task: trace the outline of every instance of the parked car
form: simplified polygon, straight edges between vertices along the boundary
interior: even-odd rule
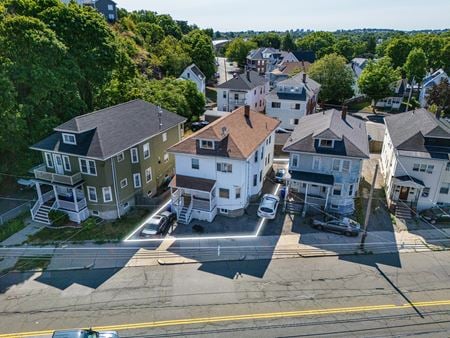
[[[191,125],[191,130],[194,131],[194,132],[199,130],[208,125],[210,123],[207,121],[200,121],[196,122],[193,122]]]
[[[94,331],[90,329],[85,330],[81,329],[83,330],[67,330],[55,331],[52,336],[52,338],[119,338],[118,332],[114,331],[99,331],[101,332]]]
[[[446,222],[450,222],[450,207],[434,207],[432,208],[424,211],[420,213],[420,216],[425,220],[433,224],[442,222],[444,223]]]
[[[312,227],[317,229],[336,233],[341,234],[348,236],[358,236],[360,229],[360,224],[348,218],[341,219],[335,219],[328,221],[324,221],[316,219],[313,219],[311,223]]]
[[[169,211],[163,211],[165,212],[161,212],[159,215],[166,217],[168,220],[169,225],[170,225],[175,221],[177,217],[176,213]]]
[[[141,231],[140,236],[143,237],[149,237],[160,234],[164,233],[167,229],[169,225],[169,221],[167,217],[163,215],[155,215],[146,223]]]
[[[284,183],[285,179],[286,171],[284,168],[278,168],[275,174],[275,182],[280,183]]]
[[[262,199],[259,206],[257,213],[258,216],[261,217],[270,219],[274,219],[276,216],[276,214],[280,199],[278,196],[270,194],[265,194]]]

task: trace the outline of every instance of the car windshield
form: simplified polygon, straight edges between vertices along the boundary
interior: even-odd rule
[[[261,207],[260,210],[264,212],[270,213],[273,212],[273,209],[272,209],[268,207]]]

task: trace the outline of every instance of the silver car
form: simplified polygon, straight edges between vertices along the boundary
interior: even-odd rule
[[[310,226],[319,230],[327,231],[345,235],[348,236],[358,236],[360,229],[360,224],[348,218],[344,217],[343,219],[335,219],[328,221],[324,221],[313,219]]]
[[[115,331],[105,331],[99,332],[88,329],[86,330],[83,329],[79,330],[67,330],[55,331],[52,336],[52,338],[120,338],[117,332]]]
[[[270,194],[265,194],[262,199],[259,206],[257,213],[258,216],[264,218],[270,219],[274,219],[276,216],[276,214],[280,199],[278,196]]]

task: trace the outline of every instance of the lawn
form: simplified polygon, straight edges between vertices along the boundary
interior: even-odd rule
[[[27,212],[19,216],[14,219],[11,220],[2,225],[0,225],[0,242],[4,241],[5,240],[17,232],[23,229],[26,225],[24,221],[28,217],[29,213]]]
[[[362,110],[365,112],[369,112],[370,113],[372,112],[371,101],[372,100],[365,100],[361,102],[350,103],[348,106],[348,110],[352,112],[358,112]]]
[[[22,271],[39,270],[43,271],[47,268],[49,264],[51,259],[49,258],[39,258],[23,257],[25,258],[20,258],[12,268],[7,270]]]
[[[34,244],[48,244],[58,242],[73,242],[94,241],[98,243],[120,241],[127,235],[149,214],[149,210],[139,209],[134,209],[122,218],[115,221],[104,221],[101,223],[97,223],[95,218],[90,218],[83,222],[79,228],[65,228],[57,229],[45,228],[34,235],[30,236],[27,241],[27,243]]]

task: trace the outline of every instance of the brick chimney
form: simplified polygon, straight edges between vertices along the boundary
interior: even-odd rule
[[[345,106],[342,106],[342,120],[346,121],[344,120],[346,120],[347,112],[347,106],[343,105]]]
[[[245,105],[244,108],[244,116],[247,118],[251,117],[250,116],[250,107],[249,105]]]

